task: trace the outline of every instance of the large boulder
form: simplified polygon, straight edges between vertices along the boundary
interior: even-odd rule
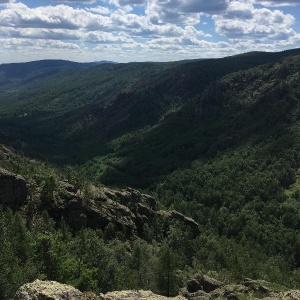
[[[187,282],[187,289],[189,293],[194,293],[200,290],[202,290],[208,293],[215,290],[223,285],[223,283],[217,280],[206,275],[199,275],[201,274],[197,275],[192,279]]]
[[[280,294],[278,297],[278,299],[287,300],[299,300],[300,298],[300,290],[291,290]]]
[[[46,281],[36,280],[31,283],[25,284],[19,288],[15,295],[14,300],[83,300],[83,293],[71,286],[53,281]]]
[[[17,174],[12,173],[4,169],[0,168],[0,204],[14,208],[21,206],[26,203],[28,194],[28,188],[25,179],[21,176]]]
[[[110,292],[104,295],[103,296],[103,300],[188,300],[182,296],[172,297],[167,297],[159,295],[156,294],[150,291],[136,290],[129,290],[127,291],[120,291]]]

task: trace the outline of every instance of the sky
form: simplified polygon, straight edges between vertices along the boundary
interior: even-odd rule
[[[222,57],[252,51],[279,51],[300,47],[300,0],[48,0],[44,1],[36,0],[0,0],[0,63],[22,62],[45,59],[62,59],[81,62],[87,62],[105,60],[120,62],[145,61],[170,61],[199,58],[209,58]]]

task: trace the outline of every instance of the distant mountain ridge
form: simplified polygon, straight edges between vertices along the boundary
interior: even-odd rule
[[[86,69],[100,64],[119,64],[113,61],[104,60],[81,63],[67,60],[57,59],[46,59],[44,60],[40,60],[21,63],[8,63],[0,64],[0,88],[8,88],[14,86],[26,85],[37,82],[42,79],[54,76],[62,71]],[[255,51],[222,58],[208,59],[197,59],[174,62],[170,62],[169,64],[182,65],[187,65],[193,63],[201,63],[203,66],[212,62],[217,62],[221,60],[228,60],[226,61],[236,60],[237,64],[242,63],[238,60],[248,58],[252,58],[253,62],[249,64],[248,68],[258,64],[260,64],[272,62],[287,56],[300,54],[300,49],[293,49],[280,52],[263,52]],[[145,64],[158,64],[154,62],[145,62]],[[142,64],[133,62],[128,64]],[[237,69],[236,65],[233,69]]]
[[[50,60],[41,60],[22,63],[16,63],[0,64],[0,88],[4,85],[8,85],[17,84],[17,85],[35,82],[41,79],[46,77],[53,76],[58,73],[64,71],[74,69],[72,70],[88,68],[99,64],[108,63],[114,63],[107,61],[101,61],[85,63],[81,63],[65,60],[58,60],[52,59]]]

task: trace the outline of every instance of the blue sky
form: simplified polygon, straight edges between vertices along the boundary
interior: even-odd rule
[[[300,47],[300,0],[100,0],[70,0],[66,1],[52,0],[45,1],[25,0],[0,0],[0,63],[20,62],[44,59],[64,59],[82,62],[87,61],[112,60],[118,62],[141,61],[169,61],[185,59],[221,57],[251,51],[278,51]]]

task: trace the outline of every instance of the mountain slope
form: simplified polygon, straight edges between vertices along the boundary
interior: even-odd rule
[[[110,184],[127,184],[147,186],[157,180],[159,176],[167,174],[179,168],[189,167],[192,161],[198,159],[208,159],[231,148],[250,143],[257,144],[266,142],[270,148],[276,148],[276,142],[271,141],[270,137],[286,139],[290,143],[297,143],[298,126],[297,119],[299,114],[298,110],[299,98],[298,79],[299,57],[295,56],[273,65],[267,65],[229,75],[218,81],[212,83],[203,93],[187,103],[182,109],[166,117],[150,130],[138,133],[125,141],[121,139],[117,139],[110,144],[116,154],[120,159],[101,174],[101,166],[107,158],[98,159],[99,165],[94,158],[93,175],[97,170],[101,180]],[[278,141],[278,152],[282,151]],[[290,135],[296,135],[293,139],[289,138]],[[90,163],[86,169],[90,168]]]
[[[67,70],[74,69],[72,70],[90,67],[98,63],[78,63],[69,61],[61,60],[43,60],[37,61],[23,63],[0,64],[0,89],[17,88],[19,89],[21,85],[26,85],[34,83],[46,78],[53,76],[58,73]]]

